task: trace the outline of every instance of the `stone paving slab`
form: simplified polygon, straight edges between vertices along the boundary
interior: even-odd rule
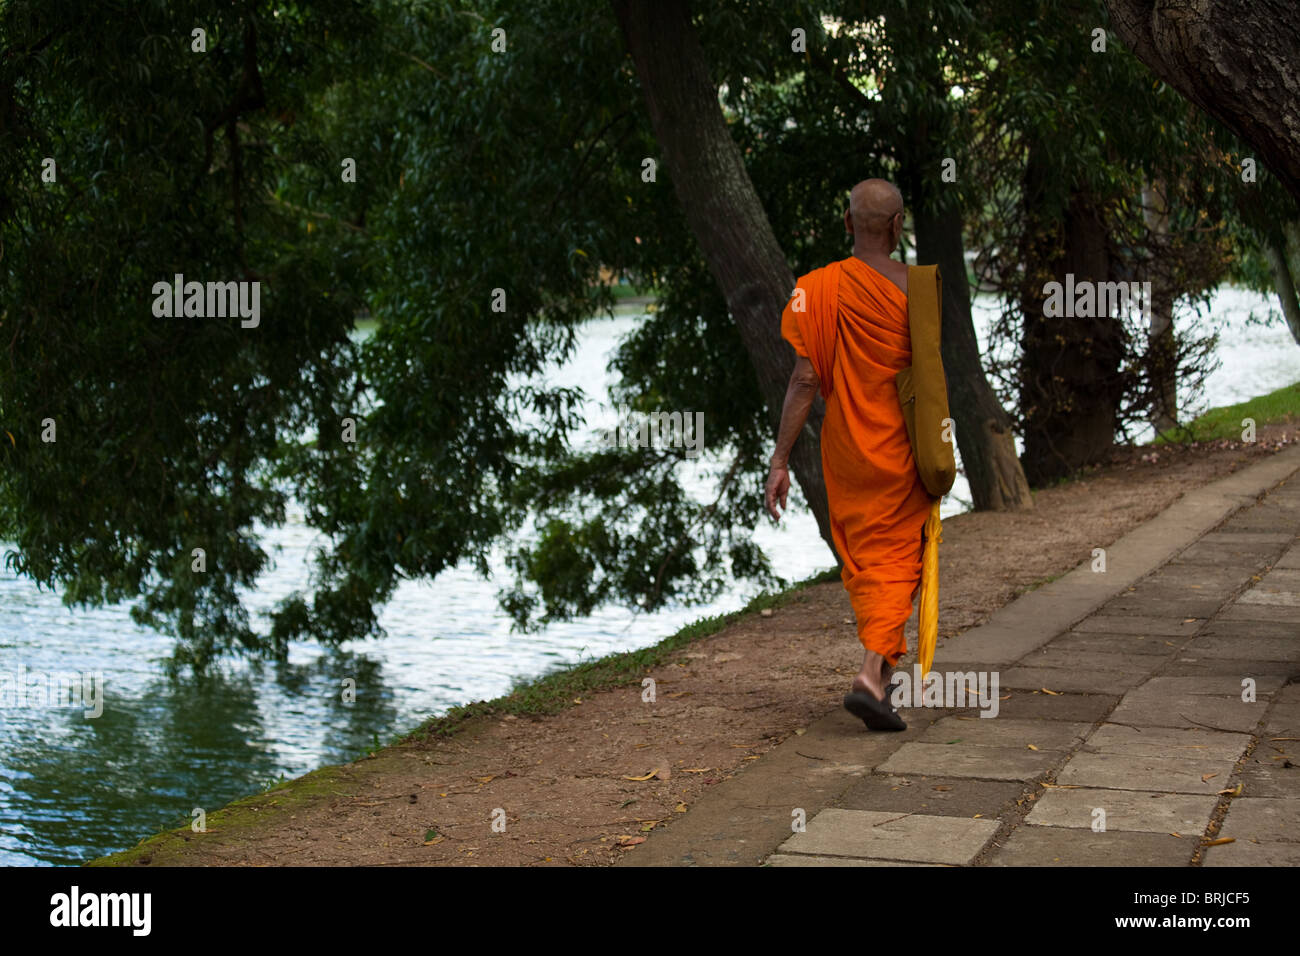
[[[1257,637],[1286,638],[1300,642],[1300,625],[1295,621],[1274,621],[1270,622],[1243,620],[1229,621],[1220,617],[1206,624],[1197,636],[1216,636],[1246,638]]]
[[[1258,680],[1262,677],[1286,679],[1297,672],[1297,662],[1289,660],[1261,660],[1236,657],[1205,658],[1185,656],[1178,659],[1167,666],[1164,672],[1165,676],[1221,676],[1250,677]]]
[[[1130,670],[1092,670],[1015,666],[1003,672],[1000,679],[1001,687],[1008,689],[1048,689],[1056,692],[1121,693],[1136,686],[1146,679],[1146,673],[1136,673]]]
[[[1096,633],[1122,635],[1137,635],[1151,638],[1158,637],[1176,638],[1194,636],[1204,624],[1203,619],[1185,623],[1186,615],[1173,618],[1136,615],[1113,615],[1104,610],[1081,622],[1072,629],[1071,633],[1086,634]]]
[[[1208,677],[1169,677],[1162,676],[1149,679],[1140,689],[1129,696],[1133,697],[1151,695],[1170,696],[1193,695],[1208,695],[1241,698],[1242,688],[1241,678],[1232,676]],[[1256,693],[1259,697],[1269,696],[1279,690],[1285,681],[1277,676],[1257,680]]]
[[[1245,761],[1239,775],[1243,786],[1243,795],[1251,797],[1300,798],[1300,746],[1293,742],[1269,742],[1266,738]]]
[[[1226,599],[1215,597],[1187,597],[1164,590],[1160,591],[1147,590],[1130,592],[1106,604],[1107,615],[1122,616],[1128,614],[1143,616],[1161,616],[1173,619],[1208,618],[1216,614]]]
[[[977,780],[949,777],[873,775],[854,784],[837,802],[842,808],[938,815],[974,818],[977,814],[991,820],[1025,794],[1026,786],[1019,782]]]
[[[1278,587],[1271,587],[1261,583],[1244,594],[1238,599],[1237,604],[1254,605],[1268,605],[1286,608],[1294,609],[1293,617],[1300,618],[1300,591],[1292,590],[1283,590]]]
[[[1221,619],[1227,621],[1253,621],[1295,623],[1300,615],[1300,610],[1293,606],[1246,602],[1242,598],[1238,600],[1220,614]]]
[[[1225,522],[1221,529],[1203,535],[1199,542],[1237,546],[1245,550],[1256,550],[1270,548],[1275,551],[1280,551],[1291,544],[1296,536],[1294,532],[1276,530],[1261,532],[1247,532],[1228,530]]]
[[[1152,645],[1146,649],[1153,650],[1154,654],[1117,653],[1096,648],[1082,648],[1063,646],[1060,638],[1044,648],[1033,652],[1019,662],[1018,667],[1081,669],[1120,672],[1126,671],[1136,674],[1150,674],[1162,667],[1165,661],[1177,648],[1164,644],[1164,639],[1157,639],[1160,645]],[[1128,636],[1127,640],[1133,644],[1134,636]]]
[[[1300,591],[1300,569],[1276,568],[1265,574],[1259,584],[1263,586],[1270,585],[1292,591]]]
[[[1036,689],[1031,691],[1014,690],[1002,693],[1007,699],[999,701],[999,719],[1032,719],[1055,720],[1094,723],[1110,712],[1120,699],[1120,694],[1094,694],[1060,693],[1051,696]]]
[[[1184,646],[1182,654],[1202,658],[1227,658],[1270,661],[1300,661],[1300,635],[1290,636],[1230,636],[1217,633],[1194,639]]]
[[[1220,831],[1220,836],[1252,841],[1300,843],[1300,796],[1282,798],[1241,796],[1233,799],[1229,805],[1226,817]]]
[[[1197,728],[1186,729],[1159,727],[1140,728],[1107,723],[1090,736],[1082,748],[1083,752],[1136,756],[1167,756],[1237,761],[1253,739],[1249,733],[1227,733]]]
[[[1285,736],[1296,737],[1300,736],[1300,705],[1276,702],[1266,716],[1264,728],[1267,745],[1272,746],[1281,746],[1295,748],[1296,743],[1288,741],[1271,741],[1266,739],[1273,736]],[[1292,762],[1300,764],[1300,758]],[[1294,753],[1294,749],[1288,752]]]
[[[1129,634],[1111,634],[1087,632],[1076,629],[1060,636],[1044,649],[1044,653],[1052,652],[1063,653],[1068,651],[1104,655],[1122,655],[1133,665],[1139,663],[1134,658],[1147,657],[1161,659],[1169,655],[1191,638],[1191,634],[1169,637],[1161,635],[1149,636]]]
[[[1041,776],[1064,757],[1064,753],[1055,751],[1031,751],[1026,747],[945,745],[907,742],[877,768],[881,773],[964,777],[998,780],[1032,781]]]
[[[1257,867],[1289,867],[1300,866],[1300,844],[1263,842],[1258,844],[1247,841],[1238,840],[1234,843],[1206,848],[1203,867],[1240,867],[1244,866]]]
[[[1041,751],[1063,751],[1071,749],[1081,744],[1091,729],[1091,724],[1074,722],[1019,719],[1003,717],[966,720],[956,717],[946,717],[931,725],[917,738],[919,743],[932,744],[974,746],[1008,746],[1026,750],[1031,743]]]
[[[1277,530],[1295,525],[1296,517],[1294,509],[1259,505],[1225,522],[1222,527],[1226,533],[1237,533],[1255,531],[1274,534]]]
[[[1109,719],[1115,722],[1139,726],[1184,727],[1189,728],[1202,727],[1234,732],[1251,732],[1263,717],[1267,704],[1266,699],[1247,704],[1235,698],[1193,694],[1175,696],[1149,696],[1140,698],[1126,697],[1112,713]]]
[[[824,856],[775,854],[764,861],[764,866],[801,867],[912,867],[937,866],[941,864],[833,857]]]
[[[1185,564],[1203,564],[1233,567],[1245,565],[1263,568],[1289,541],[1287,535],[1250,535],[1244,542],[1241,535],[1226,536],[1233,540],[1225,540],[1225,536],[1207,535],[1178,555],[1178,560]]]
[[[1274,697],[1275,706],[1295,706],[1300,707],[1300,682],[1285,685],[1280,689]]]
[[[1169,588],[1177,590],[1200,591],[1227,596],[1248,583],[1256,572],[1249,566],[1226,567],[1222,566],[1208,566],[1192,563],[1181,563],[1176,561],[1168,564],[1145,579],[1144,584],[1159,588]]]
[[[1057,775],[1058,784],[1100,789],[1196,794],[1214,794],[1223,789],[1234,768],[1235,759],[1190,758],[1186,756],[1125,755],[1109,753],[1080,753],[1073,756]]]
[[[808,821],[806,832],[794,834],[777,848],[779,853],[798,853],[842,857],[960,865],[970,863],[997,830],[997,820],[991,820],[827,808]]]
[[[1293,546],[1275,563],[1274,567],[1285,569],[1300,569],[1300,545]]]
[[[1002,847],[993,850],[988,865],[998,866],[1187,866],[1196,847],[1195,839],[1174,837],[1169,834],[1111,830],[1099,833],[1090,830],[1048,826],[1022,826],[1013,831]]]
[[[1138,831],[1160,833],[1176,832],[1187,838],[1203,835],[1219,798],[1214,795],[1169,794],[1128,790],[1051,788],[1040,798],[1025,820],[1026,824],[1084,829],[1091,832],[1095,807],[1105,810],[1106,831]]]

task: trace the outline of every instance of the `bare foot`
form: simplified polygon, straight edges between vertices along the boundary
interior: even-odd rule
[[[888,685],[887,674],[891,671],[883,655],[873,651],[866,651],[862,667],[853,680],[851,690],[864,690],[880,701],[885,699]]]

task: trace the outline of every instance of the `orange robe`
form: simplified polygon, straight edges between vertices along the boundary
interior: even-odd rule
[[[894,374],[912,363],[906,294],[861,259],[852,256],[802,276],[782,316],[782,336],[801,354],[811,359],[827,409],[821,433],[822,460],[834,544],[843,562],[842,578],[854,608],[859,639],[865,648],[884,655],[892,667],[907,649],[903,633],[921,577],[922,533],[932,500],[918,476],[897,395]]]

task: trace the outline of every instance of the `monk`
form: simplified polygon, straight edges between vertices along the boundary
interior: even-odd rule
[[[903,730],[906,726],[888,700],[892,670],[907,649],[903,631],[920,583],[923,530],[932,500],[918,476],[893,376],[911,363],[906,264],[891,258],[903,230],[903,200],[898,188],[883,179],[868,179],[853,187],[844,227],[853,240],[852,255],[801,277],[782,316],[782,335],[796,350],[796,364],[789,383],[765,492],[766,509],[778,522],[790,487],[787,459],[819,390],[827,409],[821,432],[822,461],[834,545],[843,563],[842,578],[852,604],[865,657],[843,704],[872,730]]]

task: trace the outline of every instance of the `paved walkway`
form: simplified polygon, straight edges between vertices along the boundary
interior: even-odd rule
[[[621,865],[1250,865],[1300,865],[1300,452],[1297,447],[1189,494],[1106,549],[1070,573],[1004,607],[985,624],[943,644],[935,658],[937,672],[997,674],[999,688],[973,708],[918,706],[902,711],[910,729],[900,734],[871,733],[843,710],[830,714],[709,794],[671,827],[657,832]]]

